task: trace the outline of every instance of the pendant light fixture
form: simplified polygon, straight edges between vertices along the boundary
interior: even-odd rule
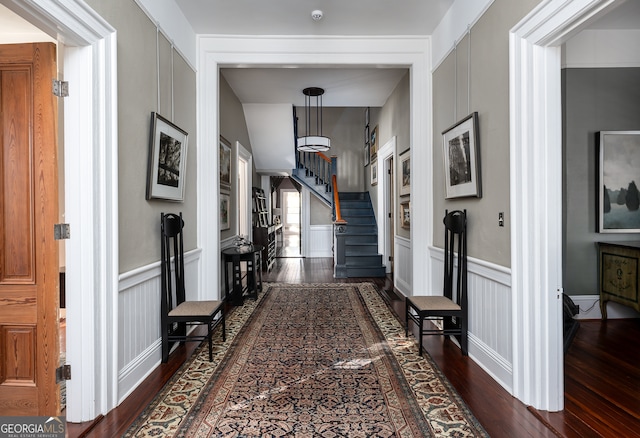
[[[297,150],[304,152],[318,152],[330,150],[330,138],[322,135],[322,96],[324,93],[324,89],[316,87],[310,87],[303,90],[305,97],[305,136],[297,137]],[[315,103],[315,123],[312,127],[312,104]]]

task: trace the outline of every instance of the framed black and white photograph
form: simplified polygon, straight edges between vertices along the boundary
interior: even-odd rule
[[[410,162],[411,164],[410,155],[410,149],[400,154],[400,164],[401,168],[399,188],[400,196],[406,196],[410,195],[411,187],[411,175]]]
[[[186,174],[188,133],[155,112],[151,112],[151,121],[146,199],[162,199],[174,201],[184,201]]]
[[[220,193],[219,204],[219,211],[220,231],[229,230],[230,228],[230,193]]]
[[[377,159],[375,159],[371,161],[370,168],[370,177],[371,175],[370,182],[371,186],[373,186],[377,185],[378,181]]]
[[[411,220],[410,213],[410,201],[405,201],[400,204],[400,223],[402,228],[405,229],[410,229]]]
[[[443,149],[445,184],[445,198],[474,197],[482,198],[481,187],[479,138],[478,127],[478,113],[474,112],[443,132]]]
[[[230,190],[231,184],[231,144],[224,137],[220,136],[219,149],[219,165],[220,190]]]
[[[599,195],[598,204],[598,233],[640,233],[640,192],[637,185],[640,181],[640,131],[602,131],[597,133],[596,140],[599,154],[598,191]]]

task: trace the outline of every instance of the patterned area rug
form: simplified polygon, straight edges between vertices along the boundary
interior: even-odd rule
[[[363,437],[488,436],[434,364],[418,355],[415,338],[405,338],[403,328],[371,283],[358,284],[269,284],[257,301],[249,301],[229,314],[226,344],[217,340],[213,364],[208,361],[207,348],[199,347],[192,359],[183,366],[126,433],[127,437],[173,436],[180,437]]]

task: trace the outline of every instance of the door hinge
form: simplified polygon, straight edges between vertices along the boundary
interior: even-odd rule
[[[65,364],[56,369],[56,383],[59,383],[65,380],[71,380],[71,365]]]
[[[388,257],[389,261],[394,261],[393,258],[394,260],[393,256],[390,256]]]
[[[64,81],[60,80],[54,78],[52,84],[52,91],[55,96],[60,97],[68,97],[69,93],[69,86],[68,81]]]
[[[57,240],[65,240],[70,238],[70,225],[68,224],[63,223],[59,224],[54,224],[54,239]]]

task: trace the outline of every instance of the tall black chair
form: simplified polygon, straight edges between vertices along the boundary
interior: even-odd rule
[[[443,220],[445,227],[444,258],[444,280],[443,295],[433,296],[412,296],[406,298],[405,337],[408,336],[410,319],[418,325],[419,347],[419,354],[422,355],[423,335],[454,335],[458,339],[463,355],[468,355],[468,321],[467,298],[467,257],[466,228],[467,220],[466,211],[457,210],[450,212],[445,211],[445,216]],[[434,320],[441,320],[442,328],[428,322],[426,327],[424,322]],[[454,249],[457,245],[457,263],[454,263],[455,258]]]
[[[161,262],[161,313],[162,335],[162,363],[167,362],[171,343],[179,341],[199,341],[208,340],[209,354],[209,361],[212,361],[212,334],[217,325],[222,325],[222,339],[226,342],[226,333],[224,309],[224,302],[215,300],[201,301],[186,301],[185,292],[184,261],[183,233],[184,223],[181,214],[161,214],[161,249],[162,253]],[[190,335],[186,329],[192,325],[207,325],[207,335]]]

